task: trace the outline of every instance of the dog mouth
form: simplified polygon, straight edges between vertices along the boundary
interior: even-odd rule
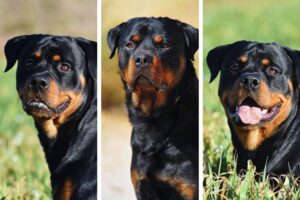
[[[128,89],[132,92],[138,87],[140,87],[147,90],[154,90],[158,92],[166,92],[167,88],[168,87],[164,84],[163,84],[159,86],[152,81],[148,76],[144,75],[140,75],[136,77],[133,83],[134,84],[128,85]]]
[[[45,116],[53,117],[57,116],[68,108],[70,104],[70,99],[67,100],[57,106],[53,107],[50,106],[39,98],[35,98],[27,103],[23,104],[23,108],[28,114],[33,116],[37,116],[37,117],[41,115]]]
[[[150,79],[147,77],[143,75],[141,75],[137,77],[135,81],[135,86],[138,85],[140,85],[144,87],[154,87],[154,86]]]
[[[228,112],[232,120],[238,125],[245,126],[245,125],[249,126],[250,125],[259,126],[264,124],[273,120],[279,112],[280,110],[281,105],[280,103],[269,107],[259,105],[254,99],[250,97],[246,97],[245,99],[241,101],[241,103],[237,106],[236,107],[228,105]]]

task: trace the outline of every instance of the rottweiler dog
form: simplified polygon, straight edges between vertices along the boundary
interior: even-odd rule
[[[97,65],[97,43],[82,38],[38,34],[20,36],[10,39],[5,46],[5,53],[7,61],[6,72],[12,68],[18,60],[16,79],[16,87],[25,112],[33,117],[40,141],[44,151],[51,175],[52,194],[54,199],[96,199],[97,191],[97,108],[97,83],[96,79]]]
[[[209,52],[207,57],[207,61],[211,74],[211,82],[215,79],[220,71],[221,74],[218,94],[228,119],[228,123],[232,134],[232,140],[237,156],[237,167],[239,171],[247,168],[247,160],[251,160],[256,167],[257,171],[263,171],[265,168],[267,173],[277,175],[286,174],[291,172],[294,176],[300,177],[300,157],[299,153],[300,137],[299,87],[298,89],[300,77],[300,52],[280,45],[275,43],[263,43],[244,41],[240,41],[232,44],[217,47]]]
[[[192,63],[193,57],[198,48],[198,29],[179,21],[167,18],[142,17],[132,19],[117,26],[109,31],[107,39],[111,52],[111,59],[118,48],[119,70],[126,93],[126,104],[131,122],[133,127],[131,140],[132,152],[131,177],[137,199],[141,200],[198,199],[198,80]]]

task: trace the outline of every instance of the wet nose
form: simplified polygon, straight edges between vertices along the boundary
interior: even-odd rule
[[[258,74],[254,73],[256,74],[244,74],[240,79],[241,86],[245,89],[250,90],[254,90],[256,89],[260,86],[261,82],[261,78]]]
[[[152,56],[144,54],[138,54],[140,55],[136,55],[135,58],[135,63],[136,67],[141,67],[139,68],[147,67],[149,64],[150,63],[152,62]]]
[[[31,89],[35,91],[42,91],[46,90],[49,86],[49,82],[50,82],[49,78],[45,76],[33,76],[30,80],[29,84]]]

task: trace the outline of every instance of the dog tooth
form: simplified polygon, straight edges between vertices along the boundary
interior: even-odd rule
[[[261,113],[264,114],[266,114],[268,111],[268,109],[263,109]]]

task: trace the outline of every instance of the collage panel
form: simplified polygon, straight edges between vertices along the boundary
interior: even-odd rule
[[[199,1],[158,1],[119,1],[103,0],[101,4],[102,16],[101,48],[102,90],[102,142],[101,166],[102,174],[101,181],[102,199],[152,199],[198,199],[198,190],[199,182],[198,177],[199,147],[198,141],[199,131],[198,110],[199,92],[198,73],[199,69],[198,64],[199,33],[198,29],[199,19]]]
[[[284,1],[196,0],[187,1],[181,0],[122,1],[112,0],[66,0],[62,2],[30,0],[0,1],[0,62],[2,69],[0,80],[0,199],[36,199],[79,200],[84,199],[133,200],[264,199],[300,199],[299,192],[300,161],[298,152],[300,141],[299,83],[300,79],[300,33],[299,9],[300,3],[296,0]]]
[[[26,1],[0,1],[0,44],[1,48],[0,59],[1,66],[0,83],[0,199],[97,199],[97,60],[97,0],[66,0],[61,2],[32,0]]]
[[[204,171],[204,199],[299,199],[299,183],[298,178],[300,174],[299,161],[299,89],[299,53],[300,43],[299,36],[300,26],[298,9],[300,5],[298,1],[253,1],[249,2],[232,0],[228,1],[212,1],[204,0],[204,23],[203,54],[204,62],[203,99]]]

